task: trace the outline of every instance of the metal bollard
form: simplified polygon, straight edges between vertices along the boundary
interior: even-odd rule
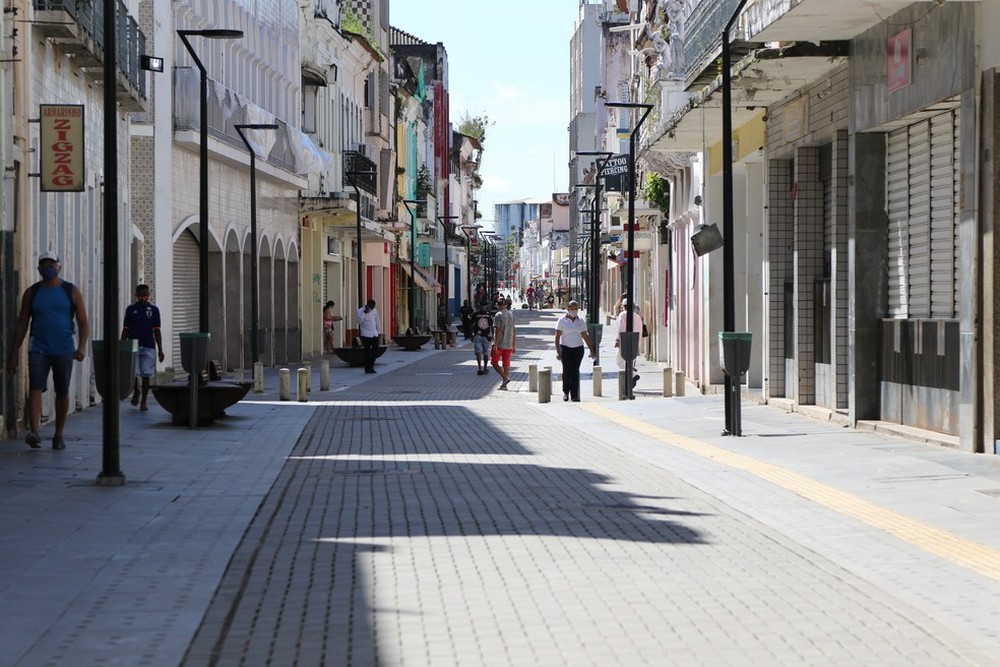
[[[663,369],[663,397],[668,398],[673,396],[673,384],[674,380],[673,375],[673,369],[669,367]]]
[[[297,371],[297,400],[300,402],[308,402],[309,386],[309,369],[305,368],[299,368]]]
[[[254,391],[257,393],[264,393],[264,372],[263,363],[258,361],[254,363],[253,371],[254,385]]]
[[[286,368],[281,368],[279,371],[279,400],[284,401],[290,401],[290,371]]]
[[[329,374],[329,361],[324,359],[320,363],[320,391],[328,391],[330,387]]]
[[[529,383],[528,388],[529,392],[533,392],[538,391],[538,368],[537,364],[529,364]]]
[[[551,367],[546,367],[537,371],[538,383],[538,399],[539,403],[549,403],[551,398]]]
[[[594,397],[602,397],[602,384],[603,380],[602,371],[602,367],[598,365],[593,367],[593,381],[592,393]]]
[[[675,375],[675,395],[679,397],[685,396],[685,375],[682,371],[678,371]]]
[[[627,394],[626,381],[626,372],[623,370],[619,370],[618,375],[618,400],[627,400],[628,396]]]

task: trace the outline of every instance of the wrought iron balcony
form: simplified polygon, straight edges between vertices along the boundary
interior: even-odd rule
[[[102,77],[105,47],[104,20],[105,3],[94,0],[34,0],[35,18],[33,29],[50,40],[59,50],[73,57],[76,64],[93,79]],[[124,111],[145,111],[147,99],[146,72],[140,68],[140,57],[145,54],[146,38],[122,1],[117,0],[115,4],[116,12],[116,56],[119,75],[117,81],[117,98]]]
[[[357,185],[357,187],[374,195],[377,193],[377,164],[359,151],[349,150],[343,153],[344,175],[344,186],[350,186]]]

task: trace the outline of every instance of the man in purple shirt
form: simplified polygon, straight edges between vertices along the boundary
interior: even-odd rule
[[[146,285],[137,285],[135,292],[137,301],[126,309],[121,340],[134,339],[138,341],[137,376],[134,381],[131,405],[138,405],[141,411],[147,411],[147,397],[151,379],[155,374],[158,350],[158,361],[163,362],[165,357],[162,343],[160,313],[157,307],[150,303],[150,288]],[[141,379],[141,399],[140,396],[140,377]]]

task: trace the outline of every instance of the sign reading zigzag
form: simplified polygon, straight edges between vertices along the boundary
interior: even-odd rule
[[[40,190],[44,192],[81,191],[85,190],[84,151],[84,105],[57,105],[41,104],[40,109]]]
[[[624,154],[620,154],[609,157],[601,169],[600,176],[604,178],[604,189],[608,192],[625,192],[628,188],[628,164],[629,156]]]

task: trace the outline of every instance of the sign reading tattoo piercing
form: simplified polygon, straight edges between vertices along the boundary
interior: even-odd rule
[[[40,165],[41,191],[47,192],[84,191],[84,163],[84,105],[44,105],[40,106]]]

